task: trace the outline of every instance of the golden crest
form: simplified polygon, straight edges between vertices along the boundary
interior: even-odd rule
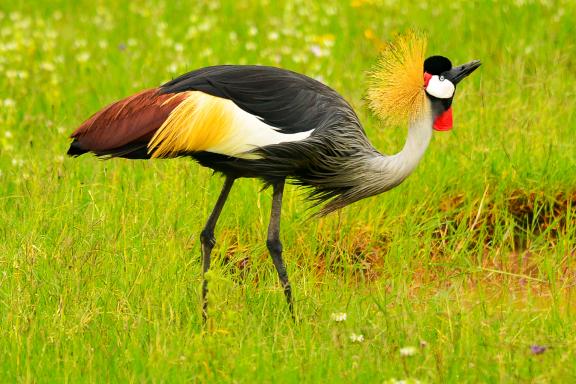
[[[374,69],[369,73],[370,79],[370,84],[367,97],[369,101],[369,105],[375,114],[386,121],[392,123],[401,123],[409,119],[413,119],[420,115],[426,108],[423,74],[423,67],[427,43],[427,39],[422,35],[415,32],[410,32],[397,36],[394,41],[387,43]]]

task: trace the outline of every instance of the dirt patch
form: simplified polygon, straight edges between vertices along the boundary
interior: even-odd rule
[[[347,235],[341,235],[341,232],[337,231],[333,233],[329,231],[325,232],[321,232],[319,243],[321,247],[314,256],[314,267],[318,275],[322,275],[328,271],[337,274],[345,274],[354,281],[358,279],[369,280],[374,280],[381,276],[381,272],[383,271],[384,261],[391,242],[391,238],[389,234],[385,232],[380,232],[369,226],[359,226],[351,229]]]
[[[473,201],[463,193],[457,193],[443,199],[440,205],[427,207],[426,216],[432,218],[436,215],[439,219],[432,230],[432,238],[429,237],[430,226],[417,236],[427,243],[425,248],[430,250],[425,263],[415,263],[410,271],[416,287],[432,284],[450,285],[453,280],[465,277],[470,285],[486,283],[499,284],[498,280],[512,277],[518,285],[544,283],[542,264],[556,246],[558,241],[567,231],[576,229],[576,190],[570,193],[562,192],[551,195],[540,191],[514,190],[505,195],[491,196],[487,193]],[[313,255],[292,255],[303,268],[313,268],[318,276],[328,273],[346,276],[349,283],[379,280],[391,272],[386,269],[386,259],[393,241],[393,234],[371,224],[360,223],[344,230],[332,222],[319,223],[317,244],[309,250]],[[221,257],[221,262],[229,267],[233,275],[242,280],[250,276],[256,283],[259,279],[258,272],[251,269],[253,257],[270,258],[264,248],[259,252],[240,243],[234,232],[229,234],[225,252]],[[576,259],[576,244],[562,250],[566,254],[557,271],[559,278],[575,279],[576,273],[573,267]],[[469,266],[464,268],[462,262],[454,256],[470,258]],[[300,249],[306,249],[311,245],[299,243],[308,240],[304,237],[297,240]]]
[[[509,196],[507,207],[508,211],[515,220],[518,227],[526,232],[531,231],[538,234],[546,232],[552,238],[557,238],[559,234],[568,224],[574,226],[576,218],[572,210],[576,201],[576,191],[569,193],[562,192],[558,193],[553,197],[549,199],[543,192],[528,192],[517,190]]]
[[[486,273],[480,274],[472,280],[489,278],[495,280],[505,277],[514,277],[520,285],[526,282],[537,283],[543,281],[542,261],[556,248],[558,240],[568,231],[576,229],[576,192],[561,192],[551,195],[538,191],[514,190],[503,196],[491,196],[487,193],[475,202],[470,202],[462,192],[443,199],[438,207],[429,209],[430,218],[435,214],[440,216],[439,224],[432,231],[431,251],[426,265],[415,266],[411,272],[415,280],[422,284],[434,284],[438,276],[444,276],[444,280],[449,280],[453,277],[467,275],[475,268]],[[371,281],[386,275],[385,262],[392,239],[388,233],[376,238],[374,228],[354,228],[354,235],[342,239],[336,237],[335,247],[317,255],[317,272],[321,274],[327,269],[334,273],[351,272],[359,279]],[[566,254],[557,275],[573,279],[574,273],[572,269],[576,245],[562,251]],[[460,271],[462,264],[452,258],[463,252],[476,258],[470,261],[476,267]]]
[[[456,234],[458,228],[464,227],[472,236],[467,246],[478,249],[480,241],[484,246],[494,246],[494,239],[504,240],[509,239],[513,242],[513,249],[520,251],[529,248],[531,240],[542,235],[548,241],[556,239],[568,228],[576,228],[576,215],[574,211],[574,205],[576,201],[576,191],[569,193],[561,192],[551,196],[539,191],[513,190],[501,201],[488,201],[489,196],[472,205],[472,209],[465,210],[465,200],[462,194],[458,194],[443,201],[439,208],[444,216],[440,225],[434,232],[434,238],[443,239]]]

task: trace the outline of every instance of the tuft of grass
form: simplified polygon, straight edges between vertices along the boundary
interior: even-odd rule
[[[576,380],[575,281],[576,277],[575,172],[575,46],[573,35],[574,2],[517,1],[508,3],[454,2],[448,5],[383,1],[194,2],[153,1],[129,2],[10,2],[0,6],[0,235],[0,374],[5,382],[392,382],[572,382]],[[221,180],[187,159],[164,161],[99,161],[91,157],[65,158],[69,133],[84,119],[104,105],[139,90],[156,86],[190,69],[222,63],[279,65],[320,79],[343,94],[356,109],[374,146],[389,154],[403,146],[404,127],[384,127],[368,111],[364,100],[368,71],[377,60],[379,48],[396,33],[411,29],[424,31],[429,37],[429,54],[444,54],[456,64],[478,58],[485,64],[459,87],[454,103],[455,127],[451,134],[438,134],[418,170],[403,185],[381,196],[364,200],[328,217],[310,221],[299,189],[288,187],[284,202],[282,238],[299,321],[292,323],[264,243],[271,199],[255,179],[237,182],[217,228],[217,243],[210,279],[210,321],[202,327],[200,307],[201,268],[198,235],[221,187]],[[346,313],[346,321],[333,321],[332,313]]]

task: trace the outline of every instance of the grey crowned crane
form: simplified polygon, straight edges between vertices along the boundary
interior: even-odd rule
[[[214,229],[235,180],[244,177],[258,178],[273,189],[272,206],[267,238],[267,246],[280,279],[289,308],[293,315],[292,292],[283,258],[280,237],[280,218],[285,180],[309,188],[311,201],[324,204],[317,214],[324,215],[367,197],[379,194],[398,185],[414,170],[429,144],[433,130],[448,130],[452,128],[452,104],[456,85],[481,65],[478,60],[453,68],[448,58],[440,56],[425,57],[426,40],[415,34],[408,34],[389,44],[372,74],[368,98],[372,109],[382,118],[408,121],[408,137],[402,150],[393,156],[383,155],[371,145],[355,112],[344,98],[334,90],[320,82],[301,74],[278,68],[263,66],[220,65],[198,69],[183,75],[157,88],[149,89],[111,104],[93,115],[72,133],[68,154],[74,156],[89,152],[102,157],[120,157],[132,159],[170,158],[187,156],[225,176],[224,186],[200,236],[203,267],[202,303],[204,320],[207,313],[207,282],[204,276],[210,266],[210,254],[215,244]]]

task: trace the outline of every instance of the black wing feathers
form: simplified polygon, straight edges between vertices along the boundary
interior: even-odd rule
[[[174,93],[195,90],[204,92],[215,96],[229,99],[245,111],[258,117],[268,124],[278,128],[284,133],[294,133],[306,131],[320,127],[336,113],[339,108],[350,108],[346,101],[336,92],[327,86],[309,77],[279,68],[262,66],[245,66],[226,65],[203,68],[183,75],[165,84],[160,88],[162,93]]]

